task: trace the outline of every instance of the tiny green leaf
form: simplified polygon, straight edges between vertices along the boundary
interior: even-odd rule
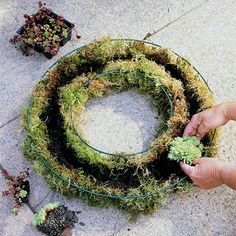
[[[55,23],[55,19],[51,18],[49,20],[50,24],[54,24]]]
[[[67,29],[63,29],[62,33],[63,37],[67,38],[68,34],[68,33]]]
[[[20,190],[20,193],[19,194],[21,198],[25,198],[27,196],[28,192],[24,190]]]

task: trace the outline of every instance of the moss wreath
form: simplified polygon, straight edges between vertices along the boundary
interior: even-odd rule
[[[33,160],[34,169],[45,177],[50,186],[64,194],[71,195],[78,195],[91,205],[101,206],[114,205],[129,212],[129,216],[133,218],[141,213],[146,214],[151,213],[157,209],[166,196],[168,191],[177,191],[184,192],[192,187],[180,170],[178,163],[168,160],[167,155],[170,143],[176,137],[181,135],[192,114],[214,106],[214,98],[207,84],[197,70],[186,60],[170,50],[148,42],[135,40],[113,40],[107,37],[79,48],[57,61],[45,74],[34,90],[28,106],[24,111],[23,116],[24,125],[26,132],[23,148],[25,155]],[[84,137],[78,122],[74,122],[75,117],[78,117],[88,100],[107,95],[111,92],[118,92],[135,87],[140,92],[150,95],[162,118],[162,126],[148,150],[138,153],[107,153],[92,147]],[[218,130],[211,130],[202,141],[208,156],[214,156],[217,150]]]

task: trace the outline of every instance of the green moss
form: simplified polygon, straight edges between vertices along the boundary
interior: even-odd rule
[[[44,77],[38,84],[33,93],[30,107],[23,112],[23,125],[26,130],[26,134],[23,146],[24,153],[33,160],[36,171],[43,175],[50,186],[54,189],[66,195],[79,196],[88,204],[98,206],[104,206],[115,205],[119,208],[129,212],[133,220],[139,213],[149,214],[158,209],[167,196],[167,192],[161,193],[161,189],[172,183],[168,178],[158,178],[152,172],[155,160],[159,158],[163,160],[167,158],[166,153],[173,139],[181,134],[188,121],[190,108],[196,104],[200,110],[213,106],[214,102],[213,98],[207,87],[193,67],[173,53],[168,49],[152,47],[143,43],[120,40],[112,41],[108,37],[88,45],[72,55],[62,58]],[[92,151],[81,144],[78,145],[78,138],[72,128],[70,118],[70,107],[74,101],[73,115],[77,116],[88,100],[105,95],[111,89],[117,92],[134,87],[138,88],[141,93],[146,93],[152,96],[155,105],[159,108],[166,129],[156,136],[148,153],[137,157],[124,159],[119,158],[120,163],[111,157],[106,159],[99,154]],[[107,181],[98,180],[81,167],[75,168],[62,164],[56,154],[49,151],[50,140],[46,123],[42,115],[50,104],[51,94],[55,92],[55,88],[60,94],[60,111],[64,120],[64,129],[67,136],[68,146],[76,151],[78,159],[83,162],[87,162],[89,167],[100,166],[98,170],[100,175],[104,174],[104,167],[114,168],[114,162],[117,169],[124,168],[124,173],[132,166],[136,166],[132,173],[132,177],[137,179],[138,183],[134,186],[116,186],[111,183],[117,182],[117,176],[112,172]],[[96,75],[111,70],[117,70],[126,74],[126,80],[118,75],[103,76],[93,81],[87,89],[83,87],[84,83]],[[214,154],[216,146],[212,146],[211,141],[214,133],[212,130],[204,141],[204,145],[210,155]],[[181,75],[181,79],[174,78],[165,66],[173,63]],[[186,182],[182,182],[177,187],[179,192],[185,192],[193,186]],[[144,195],[147,197],[132,198],[133,195]],[[162,86],[169,95],[169,101],[163,91]],[[190,100],[189,94],[193,95],[195,104]],[[137,72],[142,73],[142,76],[135,74]],[[108,197],[100,197],[101,193]],[[108,196],[121,196],[116,198]],[[218,137],[218,130],[215,135]],[[171,191],[176,191],[174,187]],[[158,166],[155,167],[158,172]],[[175,180],[179,179],[178,175]]]
[[[82,142],[73,128],[73,125],[81,137],[82,135],[81,128],[77,122],[72,123],[73,121],[73,117],[79,117],[81,111],[82,111],[87,100],[95,97],[105,95],[110,90],[116,91],[120,92],[127,89],[136,87],[141,93],[146,93],[153,97],[154,104],[158,109],[164,120],[169,119],[168,123],[168,136],[173,137],[179,135],[181,131],[188,121],[188,117],[187,106],[185,102],[185,98],[181,82],[173,80],[165,71],[163,67],[157,65],[153,62],[150,62],[143,57],[138,58],[140,59],[111,62],[101,73],[102,74],[114,71],[119,73],[110,73],[109,76],[101,76],[100,78],[93,81],[88,88],[84,89],[84,84],[94,78],[94,74],[89,73],[89,74],[76,77],[71,83],[61,89],[60,98],[60,111],[64,119],[68,145],[76,152],[78,157],[83,159],[89,163],[108,167],[109,169],[114,168],[120,169],[129,167],[127,165],[136,165],[140,166],[160,157],[165,150],[163,147],[163,142],[167,147],[170,142],[167,143],[166,134],[159,136],[156,133],[156,138],[153,143],[148,152],[138,156],[128,157],[121,157],[105,156],[92,149]],[[168,100],[161,88],[165,88],[170,97],[173,102],[173,112],[172,117],[160,109],[164,106],[168,107]],[[179,129],[172,129],[178,125]],[[73,104],[72,118],[71,115],[71,110]],[[82,138],[88,143],[89,143],[84,137]],[[174,99],[178,97],[178,101]],[[107,86],[101,86],[105,84]]]

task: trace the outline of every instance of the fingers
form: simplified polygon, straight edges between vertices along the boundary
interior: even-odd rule
[[[190,176],[193,171],[195,167],[188,165],[183,162],[180,162],[180,166],[183,171],[184,171],[186,175]]]
[[[191,122],[186,126],[186,127],[184,131],[183,136],[194,136],[196,133],[196,129]]]
[[[192,116],[192,117],[189,123],[186,127],[183,134],[185,136],[195,136],[197,132],[198,128],[201,123],[202,118],[202,114],[200,113],[197,114]]]
[[[182,162],[180,164],[181,168],[191,179],[193,183],[203,189],[209,189],[214,188],[223,184],[223,182],[220,176],[220,173],[222,166],[220,168],[218,161],[211,158],[200,158],[193,161],[193,164],[195,164],[195,166],[191,166],[186,164]]]
[[[193,115],[190,122],[189,123],[186,127],[184,131],[183,136],[195,136],[199,139],[202,139],[206,133],[210,130],[208,126],[207,126],[203,120],[204,113],[202,112],[199,113],[194,115]]]
[[[199,139],[202,139],[206,133],[210,130],[205,124],[206,123],[201,123],[197,129],[196,133],[196,137]]]
[[[200,159],[196,159],[191,162],[195,165],[200,164],[203,158],[198,158]]]

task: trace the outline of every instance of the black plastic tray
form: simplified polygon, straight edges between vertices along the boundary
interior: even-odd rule
[[[72,36],[72,30],[74,27],[74,25],[72,23],[65,19],[61,20],[68,26],[68,33],[67,37],[62,37],[59,42],[59,46],[63,47],[71,38]],[[54,55],[51,54],[47,52],[44,52],[44,51],[43,47],[42,47],[36,43],[34,49],[36,51],[40,53],[43,53],[47,58],[51,59]],[[23,26],[17,30],[16,33],[20,35],[22,35],[24,32],[24,26]],[[53,12],[51,12],[51,18],[56,19],[59,15]],[[27,45],[27,46],[32,47],[31,45]],[[37,12],[36,14],[38,14]]]

